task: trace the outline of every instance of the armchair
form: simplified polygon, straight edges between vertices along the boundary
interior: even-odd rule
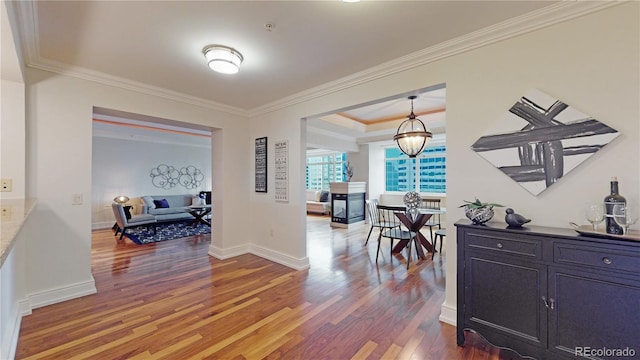
[[[156,221],[154,215],[146,214],[132,215],[128,220],[122,205],[117,203],[112,203],[112,207],[114,214],[116,222],[117,227],[115,233],[116,237],[121,230],[121,234],[119,240],[121,240],[125,234],[126,229],[139,226],[145,225],[154,224],[154,234],[156,229],[155,227]]]

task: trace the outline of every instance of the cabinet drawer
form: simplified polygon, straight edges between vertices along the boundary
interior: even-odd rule
[[[467,248],[472,249],[493,251],[497,253],[508,255],[514,255],[525,256],[534,259],[542,259],[542,245],[540,240],[532,237],[520,237],[516,238],[512,237],[505,237],[494,234],[486,234],[479,232],[469,232],[465,238]]]
[[[579,246],[568,244],[556,243],[554,249],[554,262],[562,264],[583,265],[605,269],[618,270],[640,273],[640,253],[606,248],[591,248],[584,246]]]

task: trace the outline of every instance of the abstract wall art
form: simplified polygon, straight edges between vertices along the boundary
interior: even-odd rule
[[[477,153],[534,195],[538,195],[610,142],[619,135],[618,131],[558,100],[536,89],[532,89],[525,93],[499,120],[496,125],[477,140],[470,148]]]
[[[192,165],[184,167],[179,170],[173,166],[164,164],[161,164],[151,170],[150,175],[152,182],[155,187],[162,188],[167,190],[172,188],[179,184],[188,189],[195,189],[199,187],[204,179],[204,175],[201,170]]]

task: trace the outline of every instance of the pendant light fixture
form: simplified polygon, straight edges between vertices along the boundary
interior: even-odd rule
[[[411,158],[414,158],[423,151],[426,144],[432,137],[432,133],[427,130],[423,122],[415,116],[413,108],[413,100],[418,97],[414,95],[407,98],[411,100],[411,112],[408,116],[408,119],[401,123],[394,138],[400,150]]]
[[[242,54],[236,50],[230,47],[219,45],[208,45],[202,51],[208,63],[208,66],[214,71],[226,74],[234,74],[239,71],[239,67],[243,60]]]

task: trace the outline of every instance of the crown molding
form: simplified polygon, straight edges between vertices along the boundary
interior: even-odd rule
[[[159,87],[146,84],[76,66],[70,66],[54,61],[44,59],[39,55],[38,20],[36,1],[20,1],[16,7],[21,44],[25,58],[26,66],[33,68],[96,82],[111,86],[185,103],[244,117],[249,117],[248,111],[243,109]]]
[[[84,68],[65,65],[53,61],[42,59],[38,59],[38,61],[27,64],[29,67],[42,70],[100,83],[106,85],[150,95],[188,104],[206,108],[239,116],[248,117],[248,111],[235,107],[170,90],[123,78],[110,75]]]
[[[93,138],[102,138],[134,143],[139,144],[143,142],[157,144],[180,146],[200,148],[205,149],[211,149],[211,145],[202,144],[199,140],[190,139],[186,139],[183,141],[173,139],[157,137],[150,135],[124,133],[121,131],[103,128],[94,128],[92,134]]]
[[[347,141],[356,141],[356,138],[345,134],[338,133],[331,131],[314,127],[310,126],[307,126],[307,133],[311,133],[318,134],[318,135],[332,137],[330,138],[335,139]]]
[[[37,7],[34,5],[36,1],[21,1],[19,2],[14,2],[15,5],[14,10],[17,23],[21,49],[24,57],[25,65],[33,63],[35,59],[40,58],[37,44],[39,44],[37,15]]]
[[[614,1],[563,1],[520,16],[441,43],[365,70],[351,75],[298,93],[271,103],[250,110],[250,116],[267,113],[363,84],[420,66],[475,49],[563,22],[627,2],[629,0],[618,0]]]
[[[52,61],[46,61],[40,57],[38,50],[37,8],[34,1],[19,1],[16,9],[22,48],[27,66],[38,69],[75,77],[129,90],[147,94],[245,117],[251,117],[271,112],[382,78],[455,55],[579,17],[627,2],[629,0],[617,0],[615,1],[563,1],[526,14],[410,54],[354,74],[295,94],[250,110],[246,110],[154,86],[78,67],[71,67]]]

